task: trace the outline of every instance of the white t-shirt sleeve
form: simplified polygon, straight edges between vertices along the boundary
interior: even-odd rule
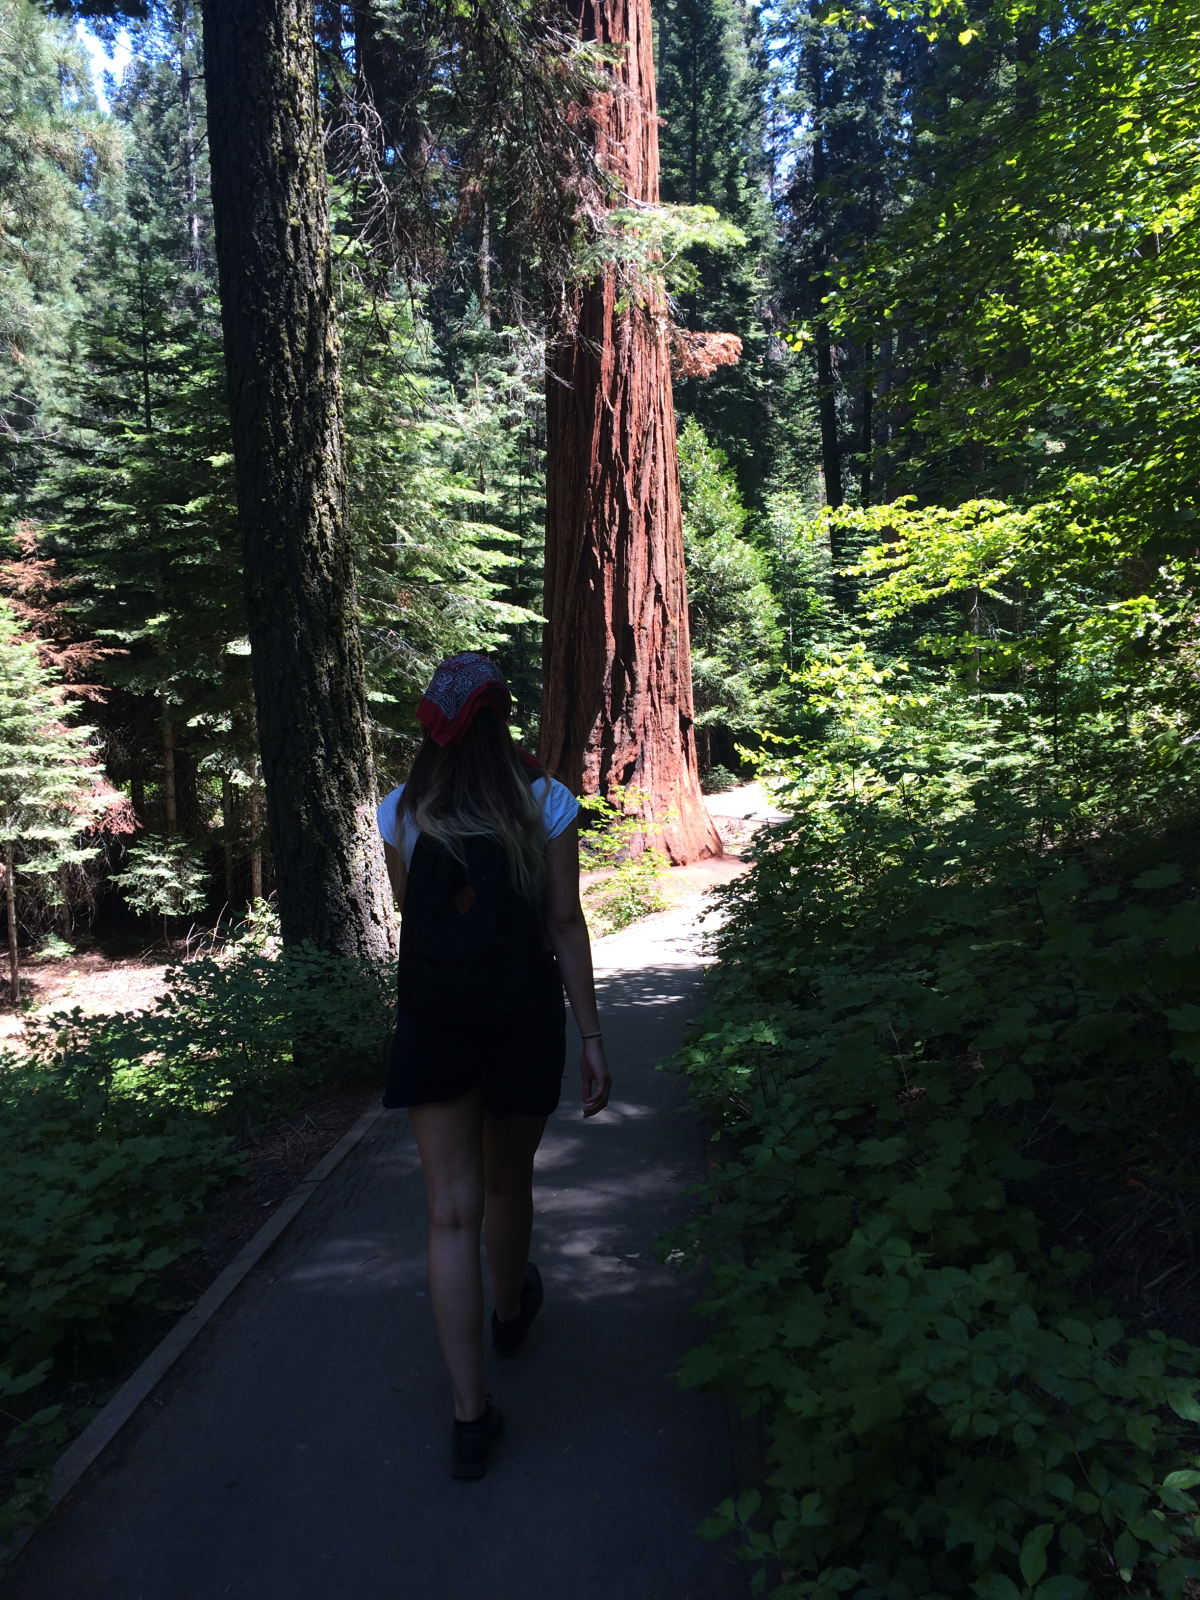
[[[575,821],[580,809],[579,802],[565,785],[550,777],[539,780],[534,786],[541,800],[547,840],[558,837]]]
[[[405,813],[401,830],[399,810],[404,787],[403,783],[386,796],[377,809],[377,822],[380,834],[384,841],[400,851],[406,869],[410,866],[418,836],[418,832],[410,817]]]
[[[400,785],[389,793],[377,807],[377,824],[383,841],[395,848],[399,848],[397,841],[397,816],[400,799],[404,786]]]

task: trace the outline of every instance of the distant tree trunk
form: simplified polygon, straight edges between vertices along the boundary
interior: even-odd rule
[[[870,505],[872,493],[872,475],[874,440],[874,345],[869,341],[864,350],[864,364],[862,388],[861,443],[863,458],[861,471],[860,492],[861,504],[864,508]]]
[[[489,330],[492,325],[491,282],[491,265],[490,210],[485,201],[481,208],[480,235],[478,255],[479,287],[479,300],[481,313]]]
[[[166,834],[175,834],[178,830],[178,813],[176,775],[176,743],[174,722],[169,718],[167,693],[164,687],[160,692],[160,717],[163,771],[164,825]]]
[[[61,862],[58,869],[59,891],[59,922],[60,934],[63,939],[69,939],[73,930],[73,920],[69,895],[70,881],[70,869],[67,862]]]
[[[221,780],[222,824],[222,851],[224,890],[226,907],[232,916],[235,893],[234,821],[234,787],[228,774],[223,772]]]
[[[10,997],[14,1006],[19,1005],[20,999],[19,950],[15,894],[14,845],[10,842],[6,844],[4,862],[10,979]]]
[[[831,508],[840,507],[844,502],[843,467],[837,413],[837,380],[831,329],[819,312],[813,331],[818,383],[818,415],[820,432],[822,468],[826,503]],[[826,72],[819,48],[814,44],[808,51],[807,68],[814,123],[811,163],[811,188],[821,221],[822,238],[819,247],[822,272],[827,265],[830,253],[824,189],[827,176],[827,154],[824,123]],[[817,304],[822,305],[830,287],[827,277],[822,276],[816,280]],[[810,15],[817,16],[814,0],[810,0]]]
[[[163,777],[164,830],[170,836],[178,831],[178,820],[175,755],[176,751],[175,727],[169,711],[170,704],[166,684],[170,665],[164,664],[159,690],[160,731]],[[165,588],[161,563],[156,558],[154,574],[155,594],[160,606],[164,601]],[[145,402],[145,419],[147,430],[151,425],[149,391],[147,387]]]
[[[836,386],[830,328],[824,323],[816,325],[815,333],[818,382],[818,407],[821,441],[821,452],[826,504],[832,508],[840,507],[844,501],[842,460],[838,427],[836,399]]]
[[[547,382],[547,497],[544,677],[540,754],[547,767],[576,791],[607,793],[616,785],[642,790],[647,836],[677,862],[722,854],[720,839],[704,805],[698,779],[675,427],[664,305],[617,308],[616,282],[610,273],[576,295],[572,336],[553,342]],[[613,69],[622,90],[595,96],[589,110],[598,138],[600,160],[633,202],[658,202],[659,161],[649,0],[570,0],[584,37],[626,48]]]
[[[250,848],[249,862],[250,870],[250,890],[252,903],[262,899],[263,895],[262,814],[260,781],[256,769],[249,792]]]
[[[188,243],[188,269],[194,276],[194,281],[187,294],[194,310],[199,312],[202,298],[200,275],[202,267],[198,194],[196,121],[191,73],[186,62],[189,39],[195,14],[194,6],[185,0],[177,0],[174,9],[174,26],[180,40],[180,95],[184,122],[183,157]]]
[[[383,957],[394,948],[394,925],[373,816],[374,786],[356,594],[347,521],[342,402],[329,244],[328,206],[311,0],[204,0],[205,60],[212,190],[257,719],[283,938],[349,954]]]

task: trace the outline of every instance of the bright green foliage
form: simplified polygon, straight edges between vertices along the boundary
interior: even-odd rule
[[[925,497],[944,498],[1013,491],[1049,496],[1075,471],[1102,472],[1111,497],[1169,534],[1178,515],[1194,516],[1197,440],[1193,347],[1200,282],[1192,239],[1200,189],[1195,82],[1200,36],[1195,9],[1172,0],[1139,5],[1102,4],[1058,15],[1053,31],[1031,30],[1031,19],[996,8],[968,47],[981,75],[976,91],[961,90],[929,132],[930,164],[940,179],[912,184],[907,209],[855,262],[841,265],[831,306],[843,337],[906,340],[885,402],[897,420],[890,474]],[[996,48],[1014,29],[1027,35],[1024,61]]]
[[[955,508],[892,506],[840,512],[835,520],[860,547],[858,575],[870,580],[862,599],[873,642],[858,641],[875,670],[900,671],[906,682],[900,725],[925,728],[928,737],[962,740],[952,763],[965,772],[974,760],[1001,751],[1008,770],[1026,769],[1033,792],[1055,794],[1100,828],[1158,828],[1188,816],[1200,797],[1192,734],[1200,718],[1192,640],[1196,629],[1193,564],[1166,558],[1155,569],[1133,564],[1130,549],[1138,534],[1108,520],[1104,487],[1080,476],[1057,499],[1020,508],[1000,502],[967,502]],[[808,714],[793,700],[794,727]]]
[[[67,725],[54,674],[40,664],[35,646],[21,638],[10,609],[0,602],[0,850],[15,850],[18,872],[44,877],[56,871],[60,865],[86,859],[95,850],[81,847],[78,838],[105,808],[93,795],[93,778],[98,774],[90,746],[91,728]]]
[[[770,710],[770,678],[779,642],[775,601],[767,582],[767,558],[745,538],[748,516],[732,473],[725,468],[723,455],[710,447],[699,424],[690,418],[679,435],[679,463],[692,656],[693,689],[703,768],[712,766],[712,734],[719,729],[732,754],[732,736],[746,736],[762,726]]]
[[[768,563],[768,581],[776,602],[784,664],[790,668],[802,659],[809,645],[843,632],[836,616],[828,526],[813,499],[801,492],[784,490],[771,494],[754,533]]]
[[[598,938],[615,932],[667,906],[662,875],[668,863],[661,852],[645,842],[640,811],[645,803],[645,793],[636,789],[614,787],[607,797],[596,795],[583,797],[584,826],[579,837],[580,863],[583,872],[601,875],[583,889],[583,900],[591,933]]]
[[[95,111],[90,75],[78,44],[67,25],[26,0],[0,0],[0,215],[0,412],[5,420],[0,435],[0,490],[7,495],[26,483],[37,461],[40,406],[55,389],[54,362],[66,355],[64,311],[74,303],[74,278],[84,234],[84,206],[100,169],[111,154],[111,141]]]
[[[440,376],[429,323],[410,299],[371,300],[347,270],[341,292],[352,531],[357,545],[369,687],[376,713],[386,727],[411,727],[412,710],[440,657],[456,650],[495,648],[538,614],[504,593],[515,582],[522,597],[540,606],[540,551],[532,581],[520,582],[542,493],[540,464],[530,472],[519,430],[529,404],[530,374],[516,335],[496,338],[474,328],[459,384],[451,385]]]
[[[190,840],[145,834],[130,847],[122,870],[111,878],[133,911],[162,918],[165,927],[169,919],[198,914],[204,907],[209,874],[204,864],[203,848]]]
[[[603,221],[582,240],[577,253],[576,280],[585,285],[608,271],[614,275],[617,286],[616,306],[621,312],[633,304],[654,305],[664,291],[671,295],[695,293],[701,286],[701,276],[692,252],[714,251],[723,256],[747,244],[746,235],[709,205],[640,204],[635,208],[617,207],[605,213]]]

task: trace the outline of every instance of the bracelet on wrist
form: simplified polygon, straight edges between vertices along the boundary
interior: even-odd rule
[[[602,1031],[598,1031],[580,1034],[581,1040],[593,1039],[602,1037]]]

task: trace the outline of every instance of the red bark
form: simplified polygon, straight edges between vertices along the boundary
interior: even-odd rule
[[[617,785],[644,791],[647,840],[661,845],[676,864],[723,852],[701,794],[694,734],[689,635],[667,317],[660,296],[619,311],[614,277],[609,274],[576,294],[572,335],[552,345],[547,386],[547,519],[545,585],[546,634],[540,756],[547,767],[577,792],[608,794]],[[574,0],[583,36],[625,47],[612,94],[595,95],[588,111],[601,163],[616,181],[621,203],[659,201],[659,161],[649,0]]]

